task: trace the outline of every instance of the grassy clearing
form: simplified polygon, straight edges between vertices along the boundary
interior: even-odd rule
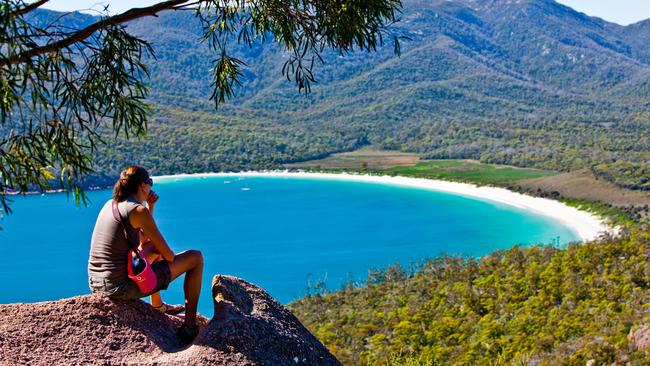
[[[462,160],[421,160],[417,154],[380,150],[367,148],[360,150],[332,155],[323,159],[284,165],[288,168],[293,168],[333,172],[342,172],[346,171],[365,172],[376,174],[385,174],[458,181],[487,185],[508,186],[512,183],[520,180],[540,178],[556,175],[556,173],[537,169],[523,168],[502,165],[484,164],[476,161]]]
[[[422,177],[426,178],[448,180],[503,186],[520,180],[544,177],[554,175],[553,172],[534,169],[529,169],[495,165],[469,161],[449,160],[439,161],[425,161],[409,167],[395,167],[384,170],[385,173],[405,176]]]

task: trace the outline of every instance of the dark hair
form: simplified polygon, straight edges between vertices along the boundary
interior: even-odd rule
[[[121,173],[119,178],[114,187],[113,199],[118,202],[121,202],[125,200],[129,197],[137,193],[139,185],[150,178],[148,172],[143,167],[137,166],[127,166]]]

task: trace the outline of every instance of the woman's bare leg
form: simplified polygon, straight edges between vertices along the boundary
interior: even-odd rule
[[[170,263],[170,268],[173,280],[185,273],[184,285],[185,303],[185,325],[192,327],[196,325],[196,316],[197,306],[201,288],[203,267],[203,257],[201,252],[197,250],[189,250],[176,254],[172,263]]]

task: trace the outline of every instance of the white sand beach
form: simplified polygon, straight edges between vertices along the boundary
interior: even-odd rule
[[[321,179],[364,182],[370,183],[395,185],[443,192],[502,203],[537,213],[559,221],[576,232],[583,241],[591,241],[606,233],[616,234],[616,229],[609,226],[599,217],[592,214],[550,199],[534,197],[514,192],[506,189],[486,186],[477,186],[472,184],[419,178],[392,176],[380,176],[361,174],[339,173],[341,174],[279,171],[253,171],[237,173],[214,173],[184,174],[153,177],[154,181],[161,181],[177,179],[188,177],[208,177],[212,176],[231,177],[271,177],[294,178]]]

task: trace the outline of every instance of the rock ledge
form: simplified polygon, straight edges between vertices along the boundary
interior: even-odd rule
[[[202,329],[195,341],[189,347],[182,347],[175,334],[182,318],[161,314],[143,301],[113,301],[101,295],[86,295],[49,302],[0,305],[0,365],[30,364],[34,365],[83,364],[193,365],[208,364],[233,366],[254,365],[341,365],[336,359],[299,321],[295,316],[260,288],[236,277],[218,275],[213,278],[212,289],[216,316],[211,321],[201,317]]]

